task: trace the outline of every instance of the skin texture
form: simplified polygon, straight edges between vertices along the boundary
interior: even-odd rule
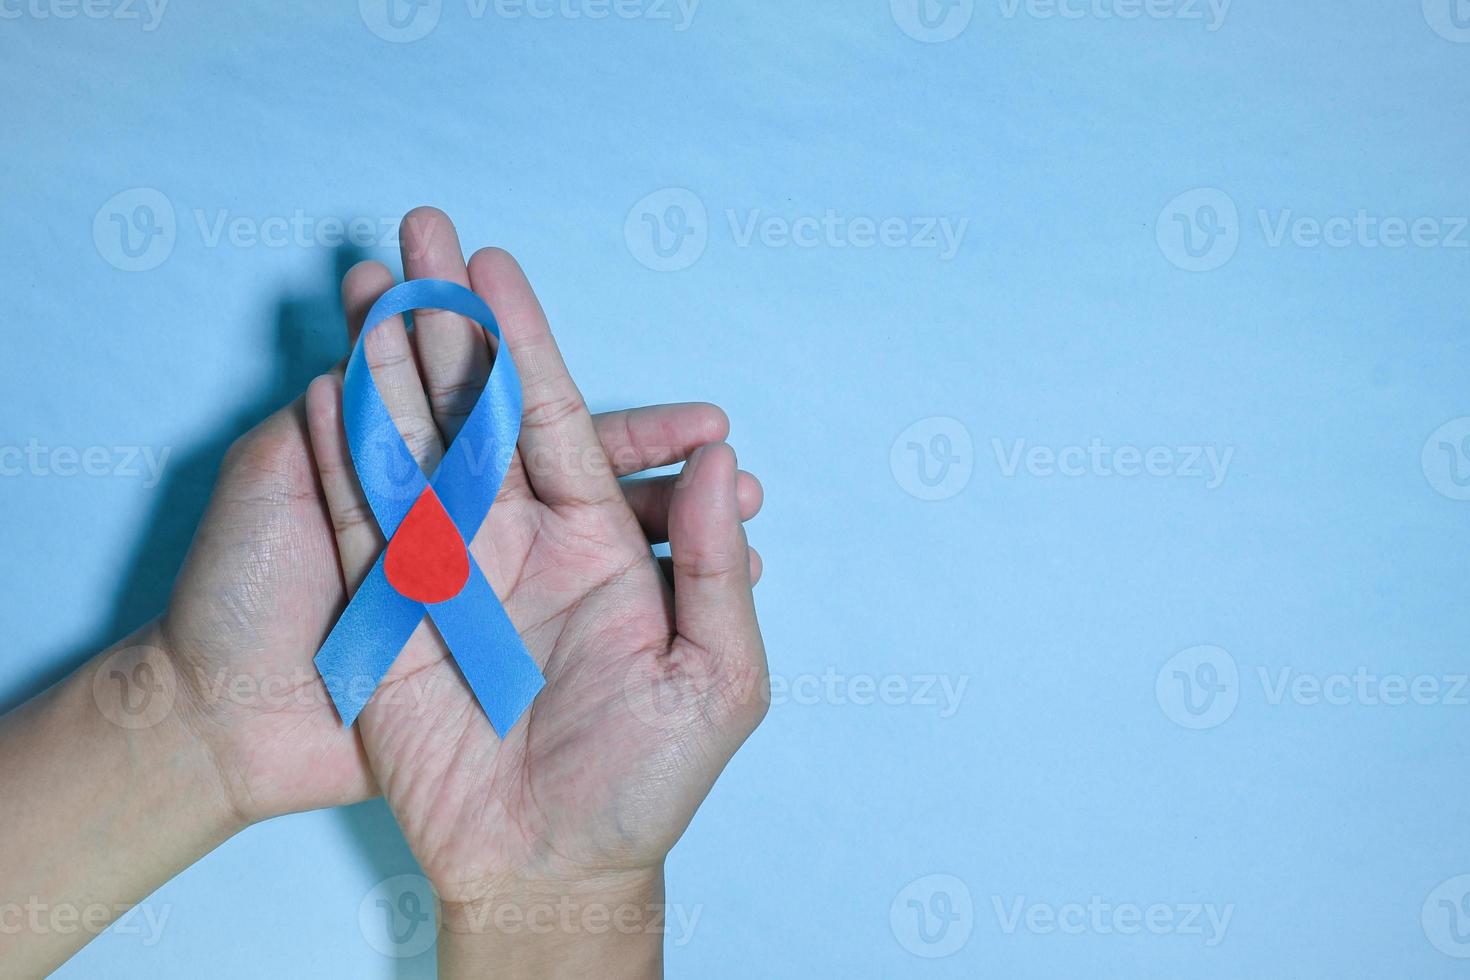
[[[503,741],[495,736],[430,623],[421,624],[355,727],[344,730],[310,661],[384,541],[361,497],[341,428],[339,372],[319,378],[304,397],[267,419],[232,446],[168,608],[160,619],[0,721],[0,756],[20,761],[0,768],[0,905],[37,896],[54,904],[101,903],[115,916],[234,832],[272,816],[384,795],[441,901],[441,975],[657,975],[661,945],[656,931],[507,930],[495,915],[570,900],[584,908],[653,910],[663,902],[662,862],[727,761],[764,715],[768,694],[766,663],[750,590],[762,567],[742,528],[762,504],[760,484],[737,468],[724,413],[705,403],[659,406],[591,417],[566,371],[536,299],[515,261],[499,250],[482,250],[466,265],[449,218],[427,207],[407,215],[400,232],[406,276],[451,279],[473,287],[493,307],[522,378],[526,408],[517,458],[472,549],[548,680],[546,689]],[[450,313],[418,312],[412,336],[396,318],[368,335],[368,362],[407,443],[428,472],[478,396],[493,355],[482,329]],[[105,697],[120,664],[130,677],[144,657],[172,694],[168,715],[142,730],[118,725]],[[23,975],[42,974],[78,949],[94,931],[0,934],[0,957]],[[393,283],[385,266],[364,262],[343,280],[349,339],[355,339],[368,306]],[[622,480],[649,468],[682,462],[681,475]],[[667,541],[673,558],[661,568],[649,545]],[[53,774],[70,773],[62,792]]]
[[[522,377],[525,407],[518,455],[486,524],[470,546],[547,678],[547,688],[503,740],[495,736],[430,623],[419,626],[360,720],[363,747],[372,770],[422,868],[448,909],[441,949],[447,966],[470,944],[502,945],[484,924],[489,909],[566,895],[661,895],[661,864],[727,761],[764,715],[768,699],[767,669],[750,587],[759,562],[747,545],[741,519],[759,504],[758,484],[741,478],[721,420],[713,419],[679,479],[638,487],[653,498],[641,523],[614,475],[582,398],[569,377],[535,296],[515,260],[500,250],[481,251],[465,266],[447,217],[416,211],[405,249],[407,274],[470,284],[492,307]],[[402,351],[402,325],[390,322],[370,333],[369,362],[399,425],[426,471],[436,462],[488,374],[491,353],[481,328],[446,312],[416,317],[417,345],[427,396],[419,392]],[[353,476],[340,416],[340,381],[331,376],[314,383],[307,397],[308,425],[347,580],[356,587],[384,545]],[[348,310],[363,310],[391,281],[383,269],[363,265],[347,277],[343,296]],[[652,555],[649,544],[667,537],[672,550],[672,586]]]

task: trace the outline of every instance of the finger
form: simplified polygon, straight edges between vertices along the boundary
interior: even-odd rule
[[[334,530],[345,581],[350,595],[366,575],[383,545],[381,533],[362,494],[352,463],[341,416],[341,381],[334,373],[318,377],[309,385],[306,396],[307,425],[318,474]]]
[[[681,476],[670,475],[636,480],[623,480],[625,497],[651,545],[669,541],[669,517],[672,499]],[[751,520],[758,514],[763,502],[763,488],[754,475],[742,470],[737,473],[736,491],[740,520],[744,522]]]
[[[522,383],[524,407],[519,443],[522,461],[536,496],[548,506],[621,505],[622,497],[583,399],[569,375],[542,310],[521,268],[507,252],[493,248],[480,250],[470,259],[469,272],[474,289],[491,305],[513,357]]]
[[[419,310],[414,313],[414,344],[418,353],[419,369],[433,416],[446,445],[452,441],[477,401],[490,369],[490,358],[484,328],[459,314],[443,310]],[[470,283],[457,232],[449,217],[434,207],[418,207],[406,214],[400,226],[400,246],[405,279],[441,279],[468,287]]]
[[[755,652],[763,658],[753,602],[748,546],[738,513],[736,455],[727,444],[719,443],[701,447],[691,458],[673,492],[669,517],[670,542],[674,576],[675,620],[679,635],[732,669],[752,663],[744,658]]]
[[[393,284],[392,274],[380,262],[363,262],[352,267],[345,276],[342,287],[342,300],[350,325],[355,317],[360,329],[365,326],[372,329],[363,342],[365,355],[377,387],[405,442],[422,469],[430,473],[442,454],[442,445],[422,385],[402,316],[394,316],[377,326],[361,323],[372,304]],[[354,343],[356,335],[348,326]]]
[[[748,549],[749,555],[749,563],[752,586],[757,585],[763,572],[763,561],[757,550],[752,547]],[[661,571],[671,587],[673,584],[673,564],[671,558],[660,556],[657,560]]]
[[[719,407],[707,403],[680,403],[644,407],[598,414],[593,419],[595,431],[615,474],[625,476],[647,469],[684,461],[698,446],[725,440],[729,434],[729,419]]]
[[[349,348],[355,344],[364,325],[364,320],[372,305],[384,291],[394,283],[393,274],[381,262],[366,260],[353,265],[344,276],[341,286],[341,298],[345,316]]]

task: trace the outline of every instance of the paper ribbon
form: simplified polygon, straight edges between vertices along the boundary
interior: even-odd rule
[[[468,547],[487,515],[513,458],[521,422],[522,398],[517,371],[506,345],[500,344],[485,388],[432,476],[425,478],[394,423],[365,361],[364,342],[369,333],[388,318],[416,309],[443,309],[475,320],[499,341],[501,333],[489,307],[473,291],[449,281],[418,279],[391,288],[372,307],[348,362],[343,385],[343,419],[353,463],[366,500],[388,542],[314,659],[344,725],[351,726],[426,613],[431,618],[496,732],[503,737],[544,686],[544,679]]]

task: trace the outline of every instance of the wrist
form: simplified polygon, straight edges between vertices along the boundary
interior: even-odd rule
[[[606,873],[575,880],[530,881],[507,876],[470,900],[440,900],[439,974],[448,979],[476,976],[517,977],[576,977],[595,975],[613,980],[662,976],[662,943],[673,916],[666,902],[662,866]]]
[[[0,930],[0,960],[16,975],[46,975],[117,917],[142,902],[161,885],[242,827],[207,752],[176,713],[176,689],[166,655],[145,630],[91,660],[70,677],[0,719],[0,810],[0,908],[12,909],[11,928]],[[14,909],[30,909],[22,929],[14,929]]]
[[[181,665],[155,621],[90,662],[83,670],[82,684],[89,690],[94,724],[100,726],[100,736],[123,742],[131,765],[130,784],[157,801],[167,812],[176,813],[183,807],[190,819],[190,830],[221,842],[254,822],[240,804],[239,788],[222,765],[216,749],[205,733],[205,717],[198,704],[194,686],[186,682]]]

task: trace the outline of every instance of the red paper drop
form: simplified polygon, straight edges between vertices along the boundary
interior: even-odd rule
[[[465,544],[458,530],[431,488],[426,488],[405,517],[387,547],[384,570],[389,583],[405,597],[427,604],[445,601],[459,594],[469,577],[469,558]]]

